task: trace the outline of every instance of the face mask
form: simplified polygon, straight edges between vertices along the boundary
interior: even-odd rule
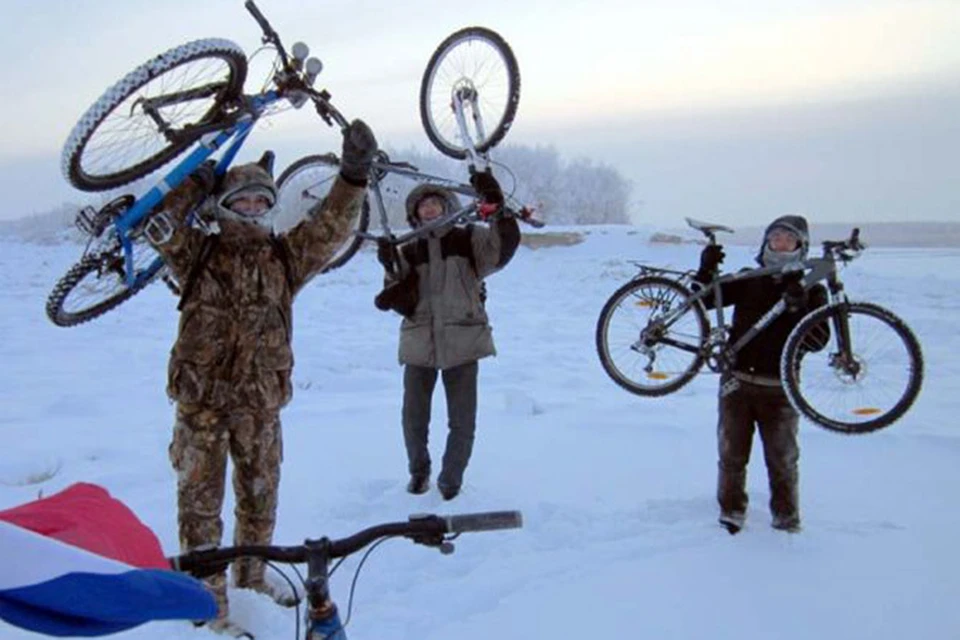
[[[243,185],[224,194],[218,201],[218,214],[227,219],[257,225],[272,232],[276,210],[276,190],[265,185]]]
[[[793,251],[778,252],[771,249],[769,245],[765,243],[761,258],[763,267],[780,267],[803,259],[803,248],[799,247]]]

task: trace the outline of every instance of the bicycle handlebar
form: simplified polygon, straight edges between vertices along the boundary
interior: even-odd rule
[[[848,260],[854,258],[847,252],[853,252],[857,254],[865,249],[866,245],[859,240],[860,229],[854,227],[849,238],[841,241],[826,241],[822,242],[824,254],[833,253],[837,254],[841,259]]]
[[[252,557],[288,564],[306,563],[311,554],[326,542],[325,556],[331,559],[350,555],[380,538],[398,536],[408,537],[416,543],[435,545],[441,543],[444,535],[515,528],[522,527],[522,514],[518,511],[496,511],[448,516],[439,516],[430,514],[412,515],[407,522],[386,523],[364,529],[345,538],[337,540],[307,540],[304,544],[292,546],[254,545],[207,549],[200,549],[167,559],[172,569],[201,577],[211,575],[225,568],[226,564],[241,557]]]
[[[289,66],[288,58],[277,33],[271,26],[268,21],[252,0],[246,0],[245,7],[251,14],[261,28],[264,34],[264,42],[269,42],[275,45],[285,68]]]

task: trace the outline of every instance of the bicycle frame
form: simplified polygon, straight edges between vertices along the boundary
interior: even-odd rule
[[[740,350],[787,310],[787,302],[781,299],[755,323],[732,346],[726,343],[727,328],[723,309],[722,288],[723,284],[770,276],[782,276],[801,270],[805,275],[799,280],[805,291],[820,281],[827,281],[828,303],[846,302],[847,298],[837,274],[836,258],[825,250],[824,257],[808,259],[780,267],[764,267],[717,277],[697,290],[682,305],[668,313],[656,323],[655,327],[659,332],[668,329],[696,303],[706,310],[703,301],[712,294],[716,321],[705,345],[693,345],[682,343],[665,336],[658,337],[656,341],[690,353],[705,351],[708,367],[715,372],[725,372]],[[852,361],[849,329],[844,314],[838,314],[835,328],[845,361]],[[649,329],[644,329],[634,349],[642,348]],[[642,270],[655,271],[670,271],[640,266]],[[683,276],[692,277],[692,272],[683,272]]]
[[[197,168],[215,152],[233,139],[217,163],[215,171],[219,175],[225,173],[256,123],[269,106],[283,98],[277,92],[271,91],[247,98],[248,109],[232,123],[226,123],[199,138],[195,148],[149,190],[134,202],[130,208],[114,221],[113,227],[124,253],[125,269],[125,285],[133,287],[153,277],[163,265],[163,258],[157,257],[146,270],[137,276],[133,262],[133,242],[130,236],[137,226],[162,200],[167,193],[180,184]],[[152,228],[154,233],[163,234],[162,223],[154,223],[155,227],[148,224],[145,230],[149,235]]]
[[[474,203],[455,211],[448,212],[436,219],[398,236],[394,236],[389,226],[386,207],[380,185],[382,181],[381,175],[393,174],[420,182],[429,183],[469,197],[476,198],[478,194],[472,186],[451,179],[424,173],[399,163],[373,161],[372,174],[368,189],[373,193],[376,204],[381,228],[386,236],[395,244],[402,244],[412,239],[423,236],[435,229],[454,222],[476,211],[478,206]],[[357,233],[366,240],[376,240],[382,236],[367,232]]]

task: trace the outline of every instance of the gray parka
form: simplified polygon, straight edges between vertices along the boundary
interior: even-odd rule
[[[416,268],[418,277],[419,295],[415,312],[403,321],[400,328],[399,363],[442,369],[452,368],[496,353],[488,317],[484,305],[482,279],[506,265],[516,251],[521,236],[515,218],[494,220],[489,226],[479,225],[449,227],[431,232],[427,237],[404,245],[400,253],[400,273]]]

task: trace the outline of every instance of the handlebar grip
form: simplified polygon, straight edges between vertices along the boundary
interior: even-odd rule
[[[516,528],[522,527],[522,513],[518,511],[496,511],[471,514],[454,515],[445,517],[449,533],[474,532]]]
[[[246,0],[245,7],[251,14],[258,23],[266,35],[271,36],[275,33],[274,32],[268,21],[255,4],[253,0]]]
[[[851,248],[857,249],[861,246],[859,239],[860,232],[860,228],[854,228],[852,232],[849,245],[850,244]]]

